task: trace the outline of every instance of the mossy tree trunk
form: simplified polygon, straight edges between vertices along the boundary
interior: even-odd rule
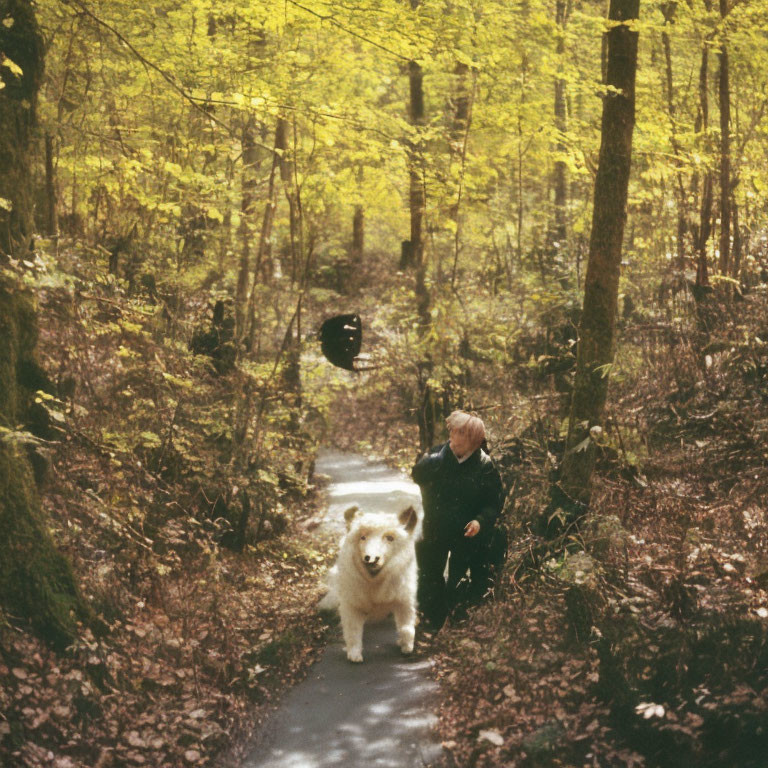
[[[32,190],[29,183],[30,173],[29,150],[35,118],[35,103],[43,72],[43,42],[36,21],[31,3],[20,0],[0,0],[0,18],[4,23],[0,25],[0,50],[15,67],[3,66],[0,70],[3,86],[0,90],[0,255],[23,255],[28,248],[33,230],[33,207]]]
[[[55,548],[40,506],[33,474],[24,445],[13,435],[23,423],[34,393],[40,386],[41,372],[34,359],[37,330],[35,310],[31,297],[8,278],[0,278],[0,607],[13,618],[29,621],[35,630],[55,647],[63,648],[74,638],[77,618],[87,619],[88,609],[79,594],[69,562]],[[31,3],[17,0],[0,0],[0,20],[12,19],[13,23],[0,25],[0,50],[21,69],[21,74],[13,74],[4,66],[2,74],[5,87],[0,90],[0,196],[10,202],[10,212],[0,205],[0,254],[23,255],[33,231],[32,192],[30,188],[29,155],[36,97],[43,69],[43,46]]]
[[[30,297],[5,280],[0,284],[0,606],[12,617],[30,622],[35,631],[55,647],[63,648],[75,637],[77,620],[88,620],[89,612],[79,593],[69,562],[55,547],[39,502],[33,474],[24,445],[13,439],[12,432],[23,422],[27,408],[39,384],[40,372],[33,356],[37,333],[35,311]]]
[[[638,17],[639,0],[611,0],[609,18],[614,24],[608,33],[607,83],[613,89],[603,98],[602,137],[595,187],[593,215],[582,319],[580,327],[576,374],[560,488],[570,500],[583,504],[589,501],[591,477],[596,457],[596,443],[590,436],[590,429],[602,426],[610,367],[613,363],[620,268],[630,169],[635,108],[635,86],[638,34],[629,24]]]

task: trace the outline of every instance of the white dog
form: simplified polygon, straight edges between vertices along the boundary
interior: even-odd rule
[[[415,534],[418,518],[414,507],[409,507],[396,515],[373,513],[358,514],[358,507],[350,507],[344,514],[348,531],[341,542],[337,561],[329,573],[329,591],[318,607],[322,609],[338,608],[341,621],[347,657],[352,662],[363,662],[362,645],[364,623],[371,619],[381,619],[393,612],[397,629],[399,646],[402,652],[407,654],[413,651],[416,617],[417,571],[415,553]]]

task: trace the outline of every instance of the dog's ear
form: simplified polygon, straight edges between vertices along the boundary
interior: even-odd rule
[[[409,534],[413,532],[416,526],[418,519],[417,514],[413,506],[409,506],[409,507],[401,511],[398,516],[398,519],[401,524]]]
[[[344,518],[348,529],[351,525],[351,523],[355,515],[359,512],[359,508],[355,505],[348,508],[344,513]]]

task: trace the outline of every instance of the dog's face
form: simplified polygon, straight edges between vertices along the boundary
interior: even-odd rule
[[[396,519],[387,515],[357,515],[358,509],[354,507],[345,512],[345,517],[349,531],[348,535],[354,543],[358,561],[367,574],[373,577],[379,574],[399,548],[412,537],[417,521],[417,514],[411,506],[401,512]]]

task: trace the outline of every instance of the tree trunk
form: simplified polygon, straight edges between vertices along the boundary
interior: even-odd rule
[[[91,614],[80,594],[68,560],[56,549],[49,531],[49,525],[41,509],[29,460],[23,445],[13,439],[11,432],[0,443],[0,605],[9,615],[29,620],[34,630],[55,647],[62,649],[76,636],[76,619],[91,621]],[[11,212],[0,206],[0,254],[21,254],[27,248],[32,232],[33,214],[29,167],[30,136],[34,121],[36,99],[43,69],[43,43],[31,4],[17,0],[0,0],[0,19],[13,19],[13,26],[0,25],[0,50],[23,70],[22,76],[9,75],[6,68],[1,73],[6,88],[0,89],[0,197],[11,202]],[[30,296],[6,278],[0,278],[0,424],[12,428],[25,421],[27,410],[44,377],[34,358],[37,330],[35,310]]]
[[[421,148],[418,141],[411,148],[409,162],[409,193],[411,224],[410,231],[410,253],[415,272],[415,288],[418,318],[422,326],[429,325],[429,297],[426,285],[426,266],[424,256],[423,227],[424,210],[426,205],[424,187],[422,176],[422,161]],[[410,123],[418,127],[423,124],[425,115],[424,110],[423,77],[421,66],[416,61],[409,61],[410,102],[409,109]]]
[[[267,197],[262,224],[256,261],[254,268],[250,295],[248,303],[248,311],[247,338],[246,347],[249,353],[253,352],[257,324],[256,319],[257,289],[259,280],[265,276],[271,277],[273,272],[272,255],[272,232],[276,206],[275,181],[277,171],[286,148],[286,122],[279,118],[275,132],[274,149],[268,185]]]
[[[741,229],[739,223],[739,210],[735,198],[732,194],[731,200],[732,220],[733,242],[733,253],[731,275],[733,279],[738,281],[740,277],[742,263],[743,243]]]
[[[424,328],[429,322],[429,298],[425,280],[426,274],[424,258],[423,226],[424,212],[426,204],[422,168],[423,158],[419,137],[409,147],[409,196],[410,218],[410,245],[402,248],[401,267],[413,267],[415,271],[415,289],[418,315],[420,323]],[[408,62],[409,90],[409,120],[412,126],[423,126],[425,115],[425,108],[423,88],[423,72],[420,64],[414,60]],[[410,0],[410,9],[415,10],[421,5],[421,0]]]
[[[279,156],[279,161],[278,165],[283,188],[289,208],[290,258],[291,256],[290,273],[291,284],[293,285],[299,277],[300,257],[302,247],[300,241],[300,228],[298,190],[295,177],[295,159],[296,145],[295,140],[292,155],[293,159],[289,159],[287,146],[288,124],[284,118],[279,117],[277,126],[276,145],[280,136],[282,152]],[[295,138],[295,121],[294,123],[294,140]]]
[[[418,133],[416,140],[409,147],[409,196],[411,220],[410,237],[410,245],[408,249],[404,248],[403,256],[409,253],[412,265],[415,269],[415,294],[419,336],[423,338],[426,334],[431,321],[430,310],[430,298],[426,283],[426,266],[424,254],[423,229],[424,212],[426,204],[423,176],[423,162],[421,138]],[[408,65],[409,81],[409,119],[411,124],[417,128],[424,124],[425,116],[425,108],[423,86],[423,72],[418,62],[411,60]],[[427,377],[422,375],[422,368],[432,366],[428,359],[419,361],[419,372],[417,388],[420,405],[418,416],[420,432],[420,443],[422,450],[426,450],[430,439],[429,428],[425,429],[426,423],[427,405],[432,401],[432,393]],[[410,6],[414,11],[420,4],[421,0],[410,0]]]
[[[282,389],[284,393],[284,400],[290,407],[289,425],[292,431],[297,431],[299,424],[299,416],[302,404],[300,357],[303,296],[308,284],[313,247],[311,237],[305,260],[304,256],[304,234],[301,198],[297,175],[297,157],[298,141],[296,117],[294,113],[292,128],[294,133],[290,161],[284,152],[280,157],[280,171],[285,193],[289,204],[289,225],[291,248],[291,283],[299,282],[299,291],[295,313],[289,324],[283,346],[285,353],[285,361],[282,371]],[[288,123],[281,118],[277,128],[287,137]]]
[[[474,81],[476,76],[473,72],[473,83],[470,88],[469,80],[470,68],[466,63],[458,62],[454,71],[457,78],[454,118],[451,128],[450,150],[451,154],[451,164],[458,163],[458,186],[455,203],[450,206],[449,215],[454,224],[453,264],[451,274],[451,287],[454,288],[457,274],[458,260],[461,247],[462,224],[461,211],[469,134],[471,122],[471,115],[475,92]],[[439,279],[442,269],[438,262],[436,270]]]
[[[551,250],[560,250],[564,247],[567,237],[567,210],[568,194],[567,167],[564,157],[567,150],[564,139],[567,128],[566,80],[558,74],[554,84],[554,109],[555,125],[558,136],[555,150],[557,158],[554,165],[553,176],[554,198],[554,214],[549,236],[549,245]],[[556,0],[556,20],[559,35],[556,49],[561,68],[565,52],[565,38],[567,22],[567,0]]]
[[[713,192],[713,173],[708,167],[704,173],[700,198],[699,221],[695,231],[694,245],[697,261],[696,279],[695,283],[696,289],[695,294],[697,298],[703,293],[703,289],[709,289],[708,265],[706,249],[711,232]],[[696,121],[695,132],[702,137],[706,137],[708,126],[708,44],[706,41],[702,48],[701,62],[699,74],[699,109]],[[698,174],[694,178],[698,186]],[[709,11],[709,1],[706,7]]]
[[[455,95],[453,100],[454,106],[454,114],[450,129],[451,154],[455,157],[461,156],[462,146],[470,117],[472,93],[469,82],[470,66],[463,62],[457,62],[454,69],[456,81]]]
[[[436,394],[428,380],[433,368],[431,361],[426,360],[419,363],[418,370],[418,384],[419,402],[417,413],[419,431],[420,449],[423,453],[435,444],[435,429],[438,417],[437,415],[438,405]]]
[[[524,203],[523,176],[525,149],[523,145],[523,137],[524,133],[522,111],[526,101],[527,77],[529,66],[528,56],[524,52],[520,70],[520,109],[517,119],[517,138],[516,189],[517,197],[516,210],[517,216],[516,253],[519,267],[522,271],[523,260],[522,241],[525,208]]]
[[[589,503],[591,478],[596,456],[596,444],[590,433],[596,438],[601,427],[607,393],[608,373],[613,362],[619,279],[634,126],[638,33],[622,23],[612,27],[608,35],[607,84],[618,90],[604,97],[601,129],[602,137],[595,187],[593,213],[583,310],[579,336],[576,374],[560,488],[570,500],[585,504]],[[609,20],[616,22],[630,22],[638,17],[639,0],[610,0]]]
[[[704,177],[701,196],[700,215],[696,241],[697,265],[695,285],[699,288],[710,288],[708,272],[707,245],[711,232],[712,227],[713,181],[713,175],[711,171],[707,170]]]
[[[420,148],[417,140],[410,146],[409,161],[409,195],[410,217],[410,237],[412,266],[417,267],[422,257],[423,251],[422,229],[425,201],[421,173],[421,165]],[[423,79],[421,67],[416,61],[410,61],[409,66],[409,118],[412,125],[417,126],[422,125],[424,118]]]
[[[9,67],[0,67],[0,75],[4,87],[0,89],[0,258],[5,255],[23,255],[28,251],[34,229],[30,161],[30,146],[35,118],[35,104],[43,73],[44,52],[42,36],[39,31],[31,4],[22,0],[0,0],[0,19],[12,19],[12,26],[0,25],[0,52],[23,71],[21,75],[14,74]]]
[[[665,27],[661,34],[665,61],[665,92],[667,103],[667,110],[670,122],[670,141],[674,153],[676,174],[675,194],[677,211],[676,268],[681,276],[685,269],[685,237],[688,230],[687,195],[683,173],[683,155],[680,143],[677,137],[675,93],[673,72],[671,43],[667,27],[674,23],[676,7],[672,2],[661,7],[665,20]]]
[[[44,514],[40,507],[32,469],[24,445],[14,440],[11,432],[0,444],[0,605],[9,615],[29,621],[33,629],[55,648],[63,649],[75,638],[77,619],[93,623],[90,611],[80,594],[68,560],[56,549]],[[44,377],[33,356],[38,331],[32,298],[8,279],[0,278],[0,424],[9,425],[24,423],[28,409]]]
[[[253,120],[249,119],[243,128],[243,132],[241,140],[242,158],[241,193],[241,217],[239,229],[240,241],[240,260],[239,264],[235,306],[235,318],[236,324],[235,337],[239,348],[245,335],[246,327],[248,291],[250,268],[251,219],[257,181],[256,175],[258,160],[257,146],[255,141]]]
[[[58,236],[57,198],[55,177],[53,137],[50,133],[46,133],[45,138],[45,180],[46,202],[45,234],[54,239]]]
[[[516,249],[518,264],[521,271],[523,263],[522,244],[522,237],[524,217],[523,178],[523,155],[522,138],[523,134],[522,127],[522,118],[518,117],[518,145],[517,166],[516,170],[517,178],[517,218]]]
[[[720,64],[719,73],[720,136],[720,213],[721,225],[719,243],[719,271],[721,275],[728,276],[731,268],[730,261],[731,212],[730,205],[731,196],[730,183],[730,100],[729,77],[729,62],[726,41],[721,40],[721,49],[718,55]],[[720,0],[720,8],[721,18],[726,18],[728,11],[727,0]]]
[[[351,256],[353,264],[357,267],[362,263],[364,254],[365,219],[363,205],[356,205],[354,212],[353,219]]]

